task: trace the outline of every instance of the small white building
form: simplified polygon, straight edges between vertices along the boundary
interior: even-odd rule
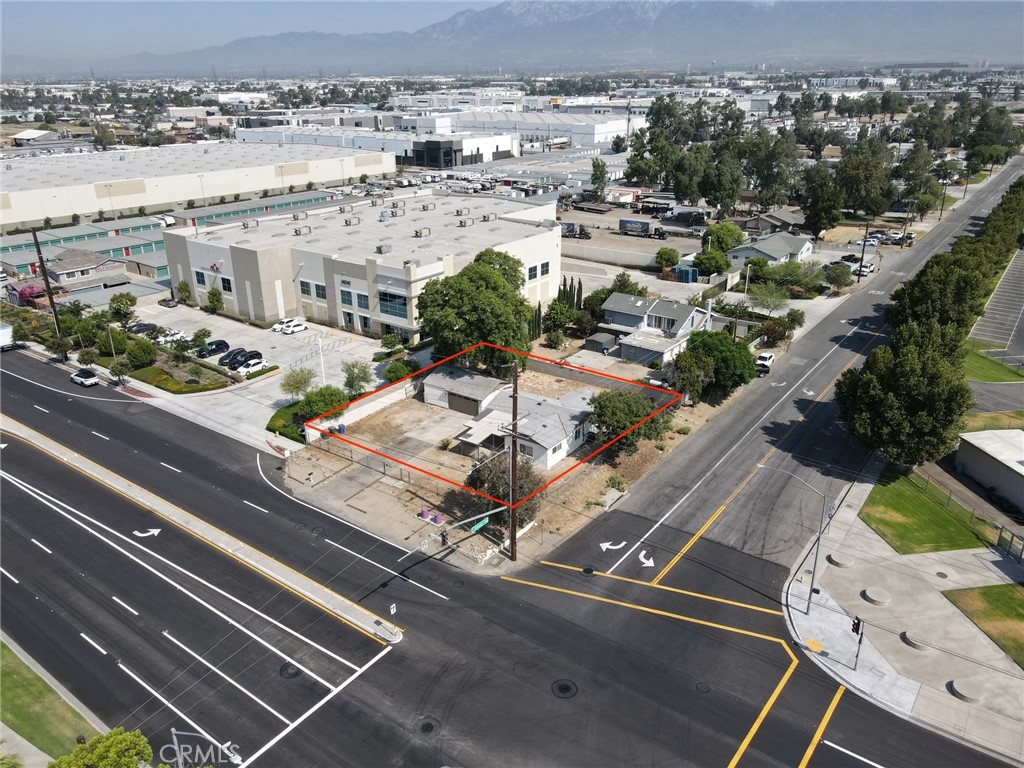
[[[999,494],[1005,497],[1020,508],[1024,510],[1024,430],[1018,429],[990,430],[962,434],[956,460],[957,469],[987,488],[994,487]]]
[[[796,236],[783,232],[780,232],[766,236],[753,238],[748,242],[729,250],[727,255],[731,262],[741,265],[751,258],[765,258],[771,263],[780,263],[788,261],[795,261],[800,262],[810,257],[813,253],[813,241],[809,238]]]

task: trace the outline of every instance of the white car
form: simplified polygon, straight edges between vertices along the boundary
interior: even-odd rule
[[[284,327],[281,331],[282,335],[291,335],[308,329],[308,326],[303,322],[296,319]]]
[[[283,318],[276,322],[271,328],[271,332],[283,332],[289,325],[297,323],[299,324],[303,324],[301,318]]]
[[[183,340],[188,338],[185,334],[179,331],[170,330],[166,330],[155,339],[156,343],[162,345],[166,345],[178,340]]]
[[[269,363],[263,359],[259,358],[259,359],[250,360],[243,364],[237,369],[237,373],[241,374],[244,377],[253,372],[262,370],[265,368],[269,367]]]
[[[855,245],[857,246],[878,247],[878,239],[874,238],[869,237],[869,238],[856,242]]]
[[[766,352],[761,354],[757,357],[755,365],[759,365],[770,366],[774,364],[776,358],[775,354]]]
[[[88,368],[83,368],[71,374],[70,378],[71,382],[78,384],[84,387],[94,386],[100,384],[100,380],[97,374],[92,370]]]

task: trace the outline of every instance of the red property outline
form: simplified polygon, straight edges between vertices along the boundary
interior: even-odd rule
[[[503,351],[510,354],[540,361],[628,384],[632,386],[653,390],[663,395],[671,394],[672,398],[668,402],[585,457],[560,473],[530,494],[517,502],[512,508],[518,507],[535,496],[659,414],[679,402],[682,397],[680,393],[564,362],[508,348],[487,342],[479,342],[400,379],[334,408],[305,422],[304,426],[326,436],[348,444],[360,450],[370,453],[446,484],[507,507],[509,499],[498,499],[438,474],[352,440],[341,434],[316,427],[312,422],[321,420],[366,398],[381,392],[408,379],[420,376],[437,367],[484,346]]]

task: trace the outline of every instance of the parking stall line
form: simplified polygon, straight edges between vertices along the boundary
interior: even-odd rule
[[[32,495],[58,513],[183,593],[272,652],[305,672],[324,687],[331,688],[331,684],[235,620],[156,569],[141,560],[111,540],[105,537],[78,519],[80,517],[132,545],[217,593],[320,651],[353,669],[359,668],[354,664],[334,654],[219,588],[209,583],[175,563],[157,554],[64,503],[55,499],[0,470],[0,475]],[[73,515],[58,508],[57,504],[73,510]]]
[[[192,650],[172,636],[165,630],[161,634],[192,657],[198,662],[214,673],[283,722],[287,725],[291,722],[241,685],[217,667],[213,665],[204,658]]]
[[[20,584],[20,581],[8,572],[2,568],[0,568],[0,574],[5,576],[16,584]]]
[[[116,596],[112,596],[112,600],[116,602],[124,608],[135,616],[139,616],[138,612]]]
[[[38,547],[48,554],[52,554],[52,550],[51,550],[34,538],[31,538],[30,541]]]
[[[50,413],[50,411],[38,405],[34,404],[33,407],[45,413]]]
[[[161,465],[175,472],[180,474],[181,470],[177,468],[163,462],[160,462],[160,466]]]
[[[110,438],[106,436],[95,431],[90,432],[96,436],[104,440],[108,441],[111,439]]]
[[[79,633],[81,638],[91,645],[103,655],[107,655],[107,651],[105,650],[97,643],[84,633]]]
[[[246,500],[243,500],[243,504],[253,508],[266,514],[269,514],[269,511]]]

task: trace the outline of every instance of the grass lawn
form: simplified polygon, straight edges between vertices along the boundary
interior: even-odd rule
[[[222,376],[218,377],[208,373],[201,373],[198,380],[190,378],[182,380],[181,376],[188,375],[178,372],[178,376],[158,366],[152,366],[131,372],[129,376],[174,394],[187,394],[211,391],[223,388],[229,385],[230,381]],[[197,383],[188,383],[195,380]]]
[[[301,444],[306,444],[303,438],[301,425],[295,424],[294,417],[298,410],[299,403],[297,402],[279,409],[274,414],[269,421],[266,427],[267,431],[278,433],[282,436]]]
[[[955,502],[947,502],[946,495],[933,486],[925,487],[925,480],[919,475],[903,475],[890,465],[884,472],[872,491],[860,513],[860,517],[900,554],[906,554],[972,548],[989,544],[991,530],[980,520],[973,520],[974,529],[971,524],[971,513]]]
[[[942,593],[1020,666],[1024,669],[1024,634],[1021,630],[1024,625],[1024,586],[1017,584],[1006,584],[950,591]]]
[[[1013,382],[1024,380],[1024,373],[984,354],[976,344],[970,344],[971,348],[965,359],[965,375],[968,380],[986,382]],[[989,349],[994,348],[989,346],[983,346],[982,349]]]
[[[69,753],[76,747],[76,736],[82,735],[89,739],[97,733],[82,716],[63,700],[43,679],[39,677],[5,644],[0,644],[0,684],[3,694],[0,704],[0,719],[13,730],[50,756],[55,757]]]
[[[1024,429],[1024,410],[1019,411],[968,413],[966,431],[970,432],[997,429]]]

